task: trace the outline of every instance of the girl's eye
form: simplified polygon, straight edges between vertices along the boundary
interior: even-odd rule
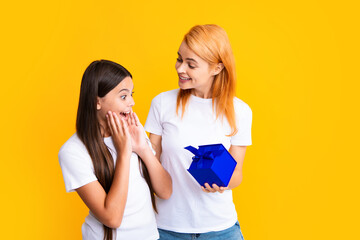
[[[122,98],[120,99],[125,100],[126,99],[126,95],[124,95],[120,97]]]
[[[190,69],[194,69],[195,67],[189,64],[190,65],[188,65]]]
[[[132,95],[136,92],[131,92],[131,96],[134,96]]]

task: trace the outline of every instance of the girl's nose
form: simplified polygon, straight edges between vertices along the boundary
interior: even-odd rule
[[[133,98],[132,95],[129,103],[130,107],[132,107],[136,104],[135,103]]]

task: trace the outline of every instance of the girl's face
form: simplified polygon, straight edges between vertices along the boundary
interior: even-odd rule
[[[97,102],[97,108],[98,112],[97,113],[99,122],[103,126],[107,126],[106,118],[106,114],[110,111],[117,113],[118,115],[126,120],[135,103],[132,96],[133,92],[132,93],[134,86],[131,77],[126,77],[114,88],[103,97],[102,98],[98,97]]]
[[[202,97],[209,94],[211,89],[212,83],[216,74],[214,70],[210,67],[209,63],[204,60],[197,55],[189,48],[185,42],[182,42],[178,52],[178,56],[175,67],[177,71],[179,78],[179,87],[184,90],[187,89],[194,89],[194,94]]]

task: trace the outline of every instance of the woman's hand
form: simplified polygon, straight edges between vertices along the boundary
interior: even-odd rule
[[[228,190],[228,187],[220,187],[216,184],[213,184],[212,187],[207,183],[204,184],[206,188],[205,189],[202,185],[201,187],[204,192],[209,193],[213,193],[217,192],[222,193],[226,190]]]
[[[143,151],[149,147],[147,143],[144,129],[137,116],[134,112],[131,112],[128,117],[127,122],[129,127],[129,131],[131,138],[132,147],[132,151],[136,153],[140,156],[142,156]]]
[[[128,125],[125,121],[125,120],[120,117],[114,112],[109,111],[107,115],[106,114],[107,120],[108,126],[109,126],[113,141],[118,155],[122,154],[123,155],[130,156],[132,152],[131,137],[129,131]]]

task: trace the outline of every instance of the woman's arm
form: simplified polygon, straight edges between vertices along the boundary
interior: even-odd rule
[[[229,152],[235,160],[237,163],[236,167],[228,185],[228,189],[232,189],[238,186],[239,186],[242,181],[242,177],[243,177],[242,173],[242,169],[245,156],[246,148],[246,146],[237,146],[231,145]]]
[[[212,188],[209,184],[205,184],[206,188],[202,187],[203,192],[218,192],[222,193],[226,190],[235,188],[235,187],[239,186],[242,180],[242,168],[246,150],[246,146],[237,146],[231,145],[229,152],[235,160],[237,163],[236,167],[230,180],[228,187],[219,187],[215,184],[213,184]]]
[[[157,135],[150,133],[149,136],[150,141],[152,145],[152,148],[155,150],[156,154],[156,158],[157,158],[160,163],[160,158],[162,151],[162,144],[161,146],[162,137],[159,135]]]
[[[107,195],[105,191],[98,181],[91,182],[77,189],[76,190],[81,198],[97,219],[105,225],[111,228],[118,228],[121,224],[127,198],[129,179],[129,174],[131,151],[131,141],[129,132],[126,124],[123,119],[120,120],[116,114],[110,114],[108,117],[108,121],[117,153],[116,165],[112,185]],[[122,152],[118,150],[122,148]]]
[[[137,153],[142,159],[146,166],[149,173],[151,182],[155,193],[159,198],[166,199],[170,198],[172,191],[172,182],[171,178],[169,174],[162,166],[159,160],[161,152],[161,136],[150,134],[150,141],[155,148],[156,156],[153,153],[150,147],[146,141],[146,137],[142,126],[138,118],[135,113],[131,113],[131,119],[129,119],[129,124],[133,138],[133,151]]]

